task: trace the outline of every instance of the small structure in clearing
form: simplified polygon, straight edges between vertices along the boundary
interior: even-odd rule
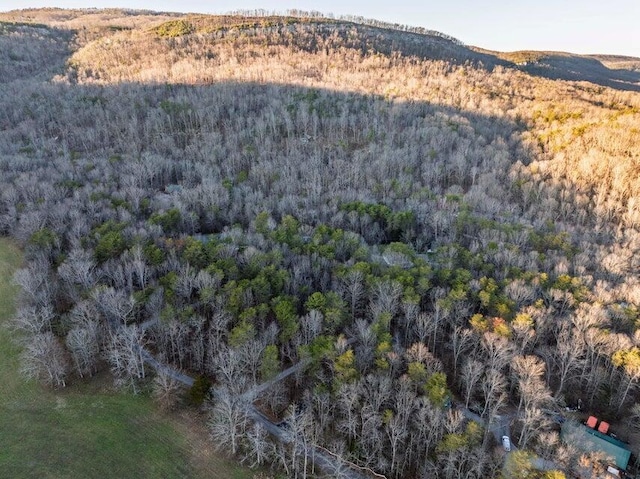
[[[573,421],[566,421],[562,424],[561,437],[565,443],[572,444],[581,449],[588,452],[601,452],[610,457],[617,467],[622,470],[626,470],[631,456],[631,451],[628,444],[601,432],[595,429]]]

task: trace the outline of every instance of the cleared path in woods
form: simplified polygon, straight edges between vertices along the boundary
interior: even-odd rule
[[[16,479],[47,478],[72,478],[99,479],[115,477],[121,478],[250,479],[254,473],[223,457],[212,454],[206,457],[192,446],[194,433],[185,430],[178,418],[163,416],[148,397],[113,390],[111,377],[105,373],[85,381],[73,379],[65,389],[52,390],[24,380],[19,373],[21,348],[17,332],[10,329],[8,324],[15,311],[14,301],[18,291],[11,281],[14,271],[21,265],[22,253],[9,239],[0,237],[0,385],[0,478]]]
[[[248,418],[259,424],[273,437],[280,442],[287,443],[296,442],[297,448],[307,454],[309,460],[326,473],[338,478],[351,479],[384,478],[383,476],[343,460],[329,451],[317,445],[305,443],[284,428],[273,422],[258,410],[252,402],[260,394],[284,379],[302,370],[310,364],[310,359],[305,359],[279,373],[275,377],[248,390],[239,397],[239,403],[245,405],[245,413]],[[194,378],[158,361],[153,355],[143,348],[142,355],[145,362],[154,369],[167,374],[185,386],[190,387],[196,382]],[[158,319],[151,319],[140,325],[141,329],[146,329],[158,323]],[[215,397],[215,388],[212,393]]]

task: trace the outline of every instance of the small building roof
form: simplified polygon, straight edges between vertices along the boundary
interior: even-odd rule
[[[628,464],[630,459],[631,453],[627,444],[612,437],[573,421],[566,421],[562,424],[561,437],[566,443],[572,444],[585,451],[597,451],[602,452],[613,459],[617,467],[626,470]]]

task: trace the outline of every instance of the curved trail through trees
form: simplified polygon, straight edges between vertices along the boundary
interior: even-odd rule
[[[141,354],[144,362],[152,367],[157,371],[161,371],[170,377],[174,379],[184,385],[188,387],[193,386],[195,379],[158,361],[158,360],[145,349],[141,348],[142,349]]]
[[[346,479],[365,479],[369,478],[386,479],[384,476],[356,465],[343,459],[318,445],[308,443],[301,440],[279,425],[274,423],[257,409],[252,402],[258,395],[284,379],[302,370],[310,364],[311,359],[305,359],[281,372],[273,378],[254,387],[238,397],[240,404],[244,405],[244,415],[255,423],[259,424],[273,437],[278,441],[284,443],[290,443],[294,442],[298,451],[308,457],[316,466],[334,477]],[[145,363],[157,371],[161,371],[187,387],[192,387],[196,379],[158,361],[149,351],[140,345],[141,355]],[[139,326],[143,331],[159,323],[158,319],[154,318],[143,323]],[[216,396],[216,390],[212,387],[212,394]]]

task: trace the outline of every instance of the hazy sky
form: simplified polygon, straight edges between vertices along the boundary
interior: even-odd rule
[[[113,7],[142,8],[151,10],[214,13],[220,13],[238,9],[262,9],[282,11],[294,8],[338,14],[350,14],[433,29],[454,36],[467,44],[504,51],[527,49],[567,51],[577,53],[607,53],[640,56],[640,0],[409,0],[342,0],[328,0],[320,2],[283,0],[228,0],[214,1],[182,0],[178,2],[166,0],[0,0],[0,11],[31,7],[55,6],[64,8]]]

